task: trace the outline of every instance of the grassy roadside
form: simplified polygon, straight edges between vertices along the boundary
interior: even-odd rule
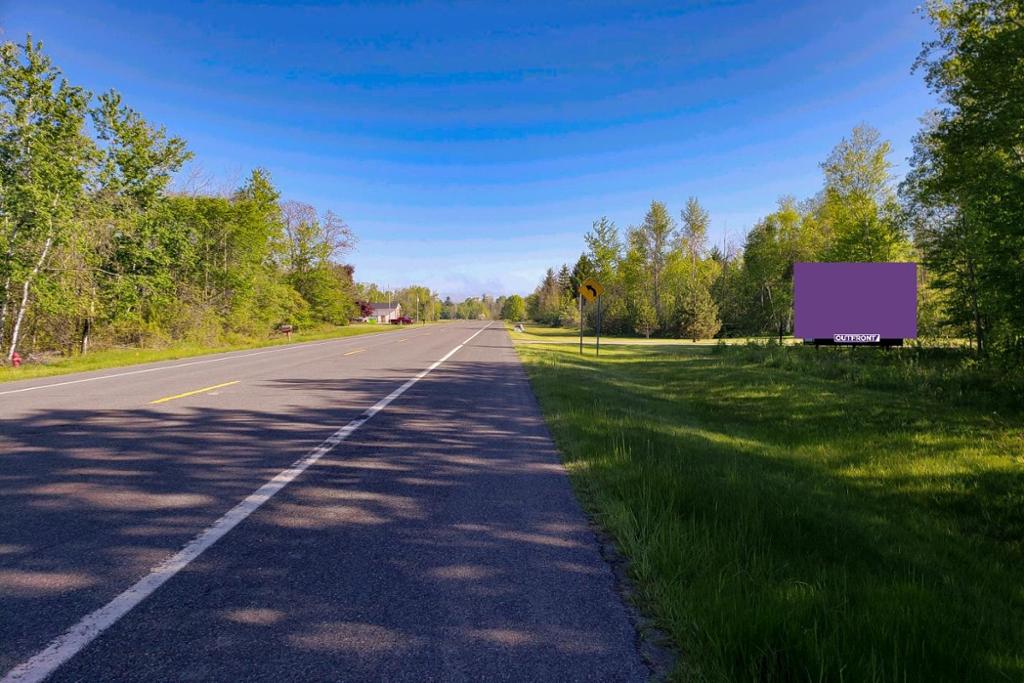
[[[676,348],[619,347],[580,358],[570,346],[517,345],[581,499],[613,535],[630,561],[640,599],[682,649],[678,680],[919,680],[923,681],[1012,680],[1024,679],[1024,590],[1020,587],[1024,548],[1024,415],[974,408],[945,394],[914,389],[914,377],[889,374],[889,386],[835,375],[812,349]],[[785,363],[777,355],[796,351]]]
[[[602,332],[601,341],[602,346],[606,345],[669,346],[694,346],[739,345],[757,341],[767,342],[769,338],[755,338],[703,339],[695,341],[684,339],[653,337],[649,339],[633,335],[607,335]],[[573,329],[532,324],[526,326],[523,332],[515,332],[511,323],[505,323],[514,341],[520,343],[557,344],[579,344],[579,331]],[[596,340],[594,334],[584,334],[584,344],[593,347]],[[791,337],[786,337],[783,342],[787,345],[801,343]]]
[[[778,336],[712,338],[695,340],[660,337],[643,338],[637,335],[609,335],[602,333],[601,340],[602,345],[671,346],[716,346],[777,345]],[[579,330],[531,323],[525,326],[524,332],[516,332],[512,323],[505,322],[506,327],[514,340],[519,343],[556,344],[579,344]],[[941,338],[919,339],[907,345],[927,348],[958,349],[971,346],[967,339]],[[798,346],[803,344],[803,340],[788,336],[784,336],[782,346]],[[585,334],[583,344],[593,346],[595,342],[594,334]]]
[[[198,345],[183,344],[160,348],[145,349],[135,348],[102,350],[84,355],[62,357],[46,363],[27,363],[16,369],[9,366],[0,367],[0,383],[4,382],[95,370],[240,350],[352,336],[378,332],[389,332],[405,329],[398,326],[374,324],[353,324],[342,327],[322,328],[295,334],[289,339],[283,336],[211,347]]]

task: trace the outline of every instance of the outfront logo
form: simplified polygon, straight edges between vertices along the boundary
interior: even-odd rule
[[[847,334],[834,334],[833,339],[834,343],[879,343],[881,339],[881,334],[849,333]]]

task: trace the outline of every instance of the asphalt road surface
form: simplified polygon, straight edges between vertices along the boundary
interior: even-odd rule
[[[97,681],[236,680],[644,680],[649,674],[637,652],[635,631],[565,474],[507,334],[501,327],[472,321],[0,385],[0,672],[12,680]]]

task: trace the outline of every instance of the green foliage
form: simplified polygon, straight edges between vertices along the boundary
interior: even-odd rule
[[[450,296],[447,296],[440,306],[441,310],[440,319],[447,320],[455,319],[457,312],[457,306],[453,301]]]
[[[51,279],[45,269],[56,251],[69,241],[74,231],[73,223],[85,199],[85,183],[95,151],[84,130],[90,96],[83,89],[70,85],[42,51],[42,45],[28,37],[23,45],[0,43],[0,249],[3,255],[0,265],[0,349],[5,350],[9,359],[15,352],[33,303],[33,289],[41,279]]]
[[[526,304],[523,298],[519,295],[513,294],[505,299],[501,312],[502,319],[513,322],[523,321],[526,317]]]
[[[1007,0],[931,1],[925,8],[937,31],[937,38],[926,46],[917,63],[932,91],[943,100],[943,108],[932,113],[916,140],[913,167],[904,186],[905,196],[916,218],[915,238],[934,276],[934,285],[947,294],[949,322],[970,329],[981,351],[989,347],[1024,354],[1024,244],[1024,78],[1024,9],[1019,2]]]
[[[653,304],[645,299],[638,302],[633,313],[634,329],[636,333],[648,338],[657,330],[658,326],[657,314]]]
[[[289,274],[287,281],[309,305],[309,315],[315,322],[325,322],[337,325],[345,325],[355,314],[354,300],[349,294],[352,285],[351,276],[344,267],[327,261],[301,271],[295,271]]]
[[[707,236],[710,225],[710,215],[700,204],[696,197],[690,197],[681,215],[683,228],[679,236],[681,241],[680,245],[682,252],[693,257],[700,257],[706,249]]]
[[[819,230],[827,243],[820,257],[826,261],[865,262],[890,262],[907,260],[910,255],[910,245],[900,220],[900,214],[891,185],[889,156],[892,144],[881,139],[877,130],[864,125],[855,127],[850,138],[842,140],[821,165],[825,176],[825,187],[821,203],[816,212]]]
[[[653,200],[642,224],[631,231],[629,242],[634,252],[643,262],[641,270],[644,278],[647,282],[653,308],[659,319],[664,315],[662,280],[672,244],[676,237],[676,225],[665,204]]]
[[[800,261],[816,260],[811,233],[815,224],[802,214],[792,198],[782,198],[777,210],[757,223],[747,236],[742,261],[747,287],[734,293],[741,294],[753,294],[754,300],[749,310],[754,315],[743,327],[772,334],[791,329],[793,318],[793,264]]]
[[[693,340],[712,338],[717,335],[721,327],[721,322],[718,316],[718,310],[710,291],[707,287],[695,287],[683,295],[680,308],[679,333],[681,337],[687,337]]]
[[[908,239],[908,227],[921,219],[897,201],[889,160],[890,146],[873,128],[861,124],[832,150],[822,166],[824,189],[813,198],[802,203],[791,197],[780,198],[777,209],[757,222],[747,234],[741,250],[729,245],[707,249],[711,217],[696,197],[690,197],[680,214],[679,229],[663,202],[652,202],[642,223],[627,230],[623,244],[614,223],[601,217],[584,237],[588,248],[576,270],[586,269],[604,284],[604,329],[611,334],[639,333],[696,338],[713,336],[782,335],[793,332],[793,264],[808,261],[908,261],[916,258],[917,248]],[[957,303],[946,289],[942,273],[921,272],[921,333],[932,335],[956,334],[959,330],[941,312]],[[529,317],[552,325],[568,314],[556,315],[552,303],[559,285],[551,270],[530,300]],[[587,307],[587,327],[594,328],[594,307]]]
[[[184,342],[214,345],[236,337],[263,338],[282,322],[302,327],[319,322],[346,325],[353,310],[352,271],[336,261],[352,247],[353,234],[336,215],[293,202],[282,202],[267,172],[257,168],[231,196],[170,194],[170,179],[191,156],[184,141],[149,123],[112,91],[96,97],[70,84],[30,38],[22,45],[0,44],[0,261],[0,347],[9,358],[20,346],[24,352],[89,350],[90,343],[159,346]]]
[[[438,312],[434,302],[438,299],[438,295],[425,286],[413,285],[398,290],[395,294],[396,299],[402,306],[403,314],[417,321],[432,321],[437,319]]]
[[[470,320],[485,319],[490,316],[490,312],[489,308],[482,299],[474,297],[469,297],[457,305],[456,318]]]
[[[562,287],[554,270],[548,269],[541,283],[535,292],[533,298],[529,300],[532,307],[528,312],[531,319],[550,325],[559,325],[563,299],[566,294]]]
[[[585,235],[585,239],[588,249],[587,259],[592,268],[592,274],[602,280],[609,280],[614,273],[621,255],[622,246],[615,224],[605,216],[593,222],[592,230]]]
[[[902,185],[903,201],[898,200],[890,161],[891,145],[868,125],[857,126],[822,161],[823,189],[813,198],[800,202],[791,197],[780,198],[777,209],[755,223],[739,249],[730,244],[707,248],[711,217],[694,196],[687,200],[678,230],[665,204],[652,201],[644,220],[621,237],[613,221],[598,218],[584,237],[587,249],[571,272],[549,270],[535,292],[526,299],[529,318],[552,326],[574,320],[575,307],[568,304],[583,276],[594,276],[605,286],[603,328],[608,334],[657,334],[682,337],[780,335],[793,333],[793,264],[811,261],[924,261],[919,271],[919,335],[930,337],[955,337],[971,331],[977,340],[991,334],[1003,348],[1024,349],[1024,290],[1018,295],[1019,273],[1024,271],[1024,165],[989,170],[1000,178],[968,186],[980,194],[969,205],[964,202],[966,176],[953,174],[952,131],[968,124],[938,114],[918,138],[915,169]],[[1018,29],[1011,39],[1003,25],[1018,16],[1008,6],[982,11],[985,2],[932,6],[932,14],[944,22],[983,21],[974,38],[1002,55],[1016,54]],[[1024,142],[1020,121],[1006,115],[1002,159],[1008,164]],[[940,46],[947,59],[924,64],[949,64],[949,56],[962,27],[945,33]],[[585,308],[585,327],[595,328],[596,306]],[[1023,88],[1014,88],[1003,104],[1016,106]],[[951,78],[941,67],[929,73],[936,83]],[[998,70],[1005,83],[1015,84],[1019,74]],[[986,91],[989,103],[995,106],[996,94]]]
[[[96,172],[95,182],[99,193],[109,200],[119,200],[143,209],[147,208],[165,192],[171,177],[191,155],[182,139],[168,136],[164,128],[154,128],[136,112],[123,104],[121,96],[113,90],[98,96],[98,104],[91,112],[101,159]]]

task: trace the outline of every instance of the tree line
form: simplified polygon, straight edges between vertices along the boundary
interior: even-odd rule
[[[184,140],[149,122],[112,91],[96,96],[69,82],[30,36],[24,44],[0,44],[0,357],[9,359],[18,351],[86,352],[92,346],[139,346],[185,341],[207,345],[266,335],[279,326],[344,325],[361,314],[359,302],[369,300],[373,287],[353,283],[353,266],[340,262],[356,242],[352,231],[338,215],[297,201],[283,201],[267,170],[254,169],[236,190],[219,193],[173,190],[172,178],[192,156]],[[405,310],[416,310],[410,297],[437,298],[424,287],[401,290]]]
[[[560,325],[579,324],[576,293],[583,278],[594,277],[604,285],[602,327],[610,333],[634,333],[698,339],[722,335],[785,334],[792,330],[792,265],[799,261],[890,261],[910,259],[915,251],[905,232],[888,160],[890,147],[873,128],[859,125],[823,162],[823,190],[802,202],[790,197],[780,198],[777,209],[757,222],[741,244],[709,245],[710,214],[696,197],[690,197],[676,217],[663,202],[653,201],[642,221],[622,231],[608,218],[597,219],[584,237],[587,248],[572,267],[550,268],[533,294],[527,297],[527,314],[534,320]],[[587,325],[594,325],[595,310],[586,307]]]
[[[568,326],[580,323],[576,295],[581,280],[593,275],[605,286],[603,328],[609,332],[693,338],[788,334],[793,330],[792,286],[793,264],[802,261],[919,261],[919,335],[971,337],[979,350],[1023,351],[1024,347],[1024,76],[1024,12],[1018,2],[987,0],[963,2],[931,2],[925,8],[939,35],[925,46],[915,65],[944,106],[929,114],[915,140],[910,172],[902,180],[892,174],[891,145],[871,126],[859,125],[821,162],[822,189],[810,198],[782,197],[775,210],[756,222],[740,244],[708,245],[709,214],[693,196],[675,217],[663,202],[653,201],[642,221],[621,231],[612,221],[601,217],[584,236],[586,248],[573,265],[549,269],[534,292],[526,298],[524,316],[542,323]],[[591,306],[584,311],[586,325],[594,327],[595,309]]]
[[[495,320],[510,316],[503,316],[509,299],[522,301],[522,297],[515,295],[508,297],[503,295],[495,297],[485,293],[478,297],[470,296],[457,303],[448,295],[442,300],[439,294],[422,285],[415,285],[394,289],[384,289],[375,284],[365,283],[358,283],[356,287],[357,305],[371,302],[400,304],[403,315],[415,320],[429,321],[448,320],[478,320],[482,319]]]
[[[485,293],[478,297],[471,296],[466,298],[461,302],[457,303],[447,296],[441,305],[440,314],[440,319],[451,320],[464,319],[468,320],[487,319],[501,319],[507,297],[503,295],[494,297]]]

